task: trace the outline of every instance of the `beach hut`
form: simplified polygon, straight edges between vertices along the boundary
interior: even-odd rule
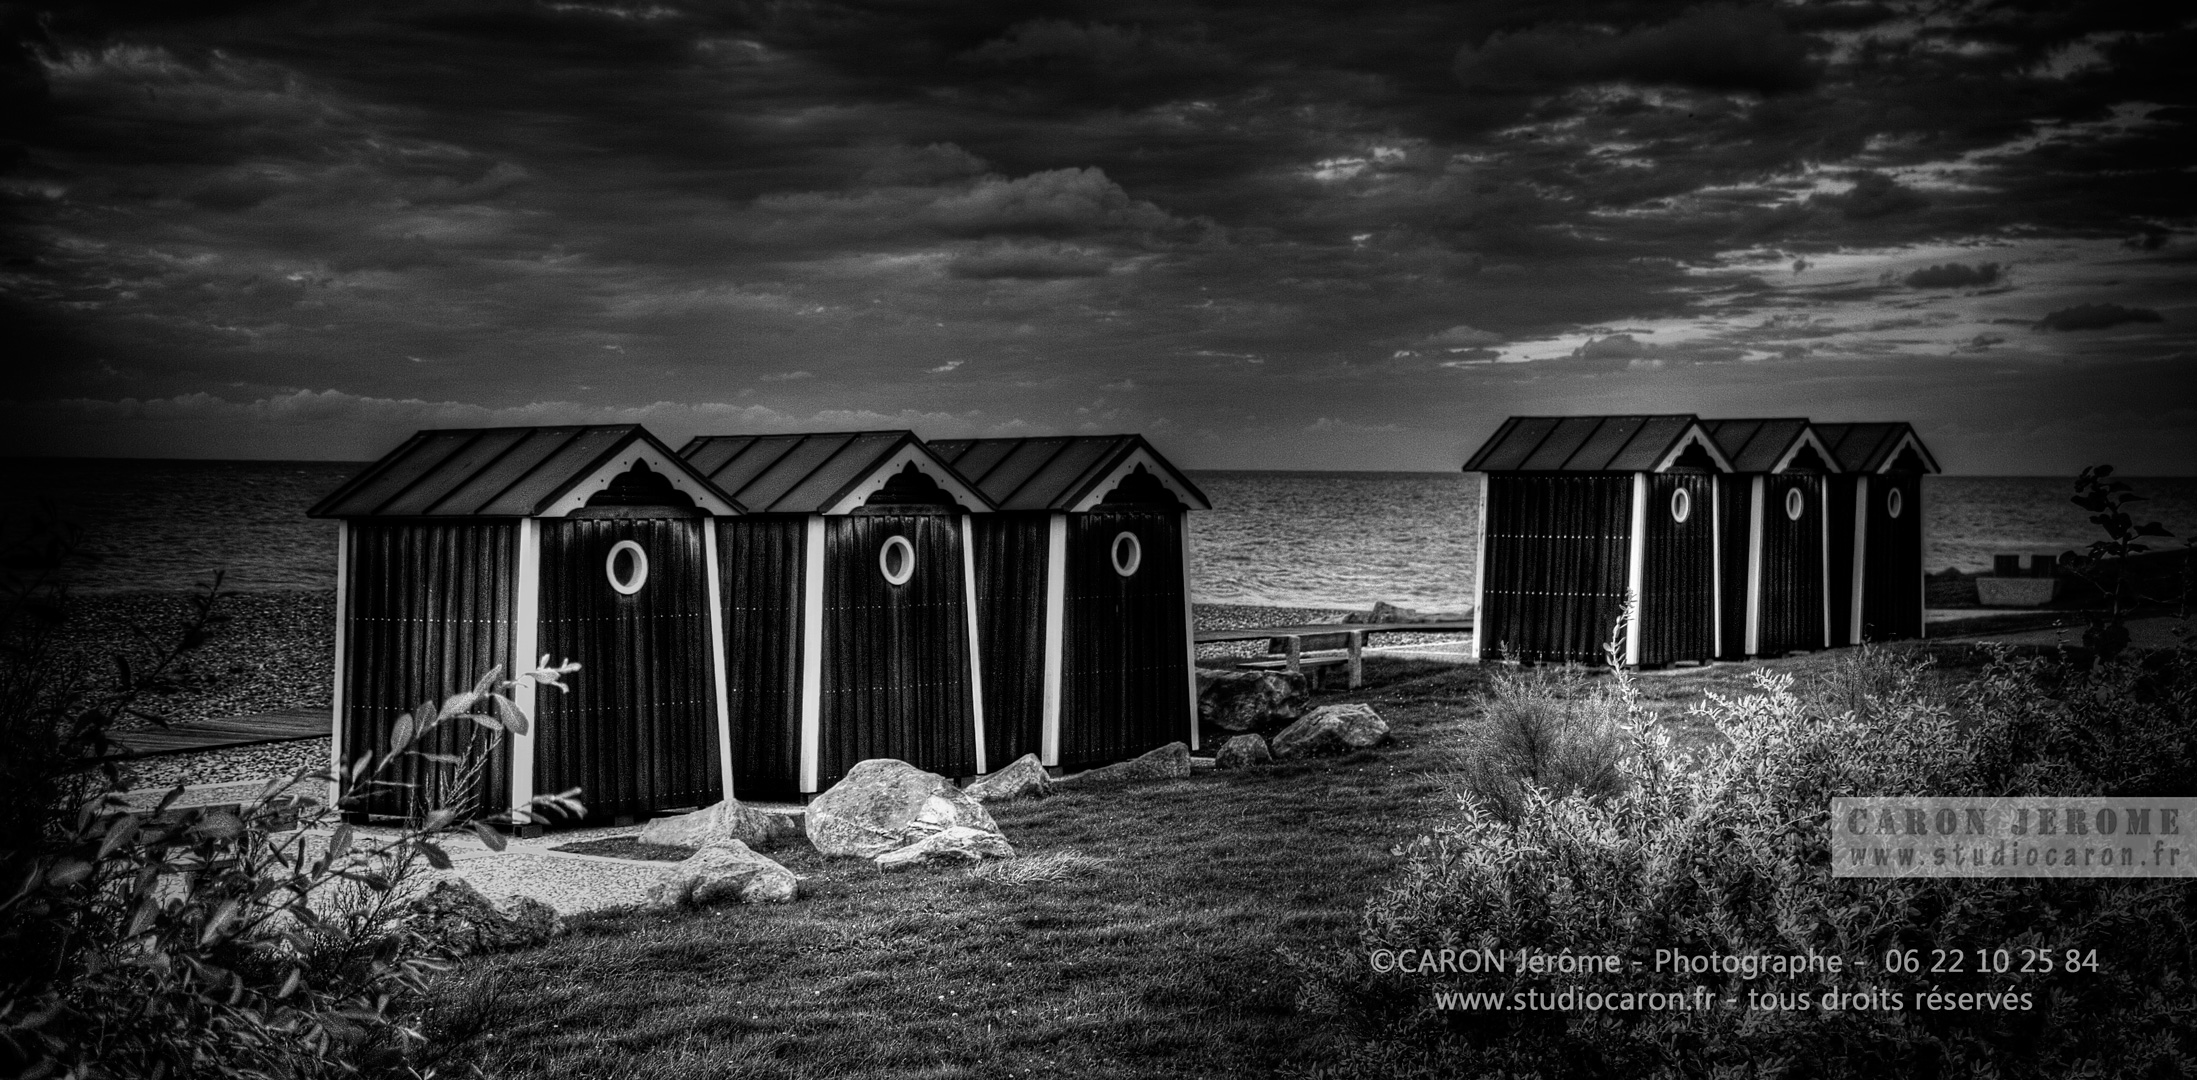
[[[1839,470],[1830,479],[1830,544],[1832,639],[1834,644],[1918,638],[1924,635],[1924,528],[1922,476],[1941,471],[1930,452],[1908,424],[1901,422],[1813,424]]]
[[[1832,644],[1829,476],[1839,469],[1806,418],[1706,419],[1703,423],[1732,464],[1734,476],[1723,486],[1720,513],[1724,526],[1721,567],[1723,606],[1720,657],[1737,658],[1825,648]]]
[[[1045,765],[1075,770],[1122,760],[1177,740],[1199,747],[1193,634],[1188,579],[1188,511],[1210,509],[1210,503],[1194,483],[1138,435],[933,441],[931,447],[1000,508],[976,526],[977,597],[990,761],[996,765],[1036,751]]]
[[[422,430],[314,506],[309,515],[339,522],[333,756],[338,768],[366,753],[388,755],[395,721],[408,710],[470,688],[492,666],[510,673],[545,655],[583,665],[564,693],[521,683],[514,693],[536,722],[483,759],[477,724],[444,724],[420,748],[481,762],[479,769],[406,757],[395,777],[410,787],[370,791],[355,816],[405,816],[442,804],[482,813],[523,806],[537,793],[579,788],[593,815],[621,818],[715,802],[728,792],[722,691],[712,672],[723,643],[710,601],[719,567],[709,521],[736,518],[742,509],[642,427],[621,425]]]
[[[1474,649],[1478,655],[1536,661],[1599,662],[1628,594],[1640,599],[1624,632],[1625,662],[1638,665],[1713,658],[1718,638],[1717,498],[1719,478],[1731,465],[1694,415],[1680,415],[1510,417],[1468,460],[1464,471],[1480,474]]]
[[[987,772],[982,660],[975,642],[971,516],[990,514],[992,504],[909,431],[867,431],[817,434],[703,436],[681,447],[685,461],[750,512],[714,523],[725,570],[716,596],[726,629],[726,676],[733,786],[744,797],[802,797],[830,787],[861,759],[896,758],[953,778]]]

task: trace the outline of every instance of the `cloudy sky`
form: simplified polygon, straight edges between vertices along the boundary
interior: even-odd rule
[[[419,426],[640,421],[674,442],[695,433],[908,426],[930,436],[1141,430],[1190,467],[1452,469],[1507,414],[1647,411],[1913,420],[1954,473],[2064,473],[2101,459],[2135,472],[2197,474],[2196,15],[2162,3],[1866,2],[1700,5],[1652,0],[1369,4],[1106,0],[1069,4],[657,0],[230,3],[0,6],[14,48],[0,72],[0,335],[16,343],[0,400],[0,453],[366,459]]]

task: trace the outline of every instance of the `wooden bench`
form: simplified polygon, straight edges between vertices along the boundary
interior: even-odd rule
[[[1301,673],[1306,666],[1318,669],[1340,664],[1347,665],[1350,689],[1363,684],[1362,654],[1366,638],[1373,633],[1394,632],[1417,633],[1464,633],[1473,630],[1472,619],[1407,623],[1346,623],[1199,631],[1193,637],[1198,644],[1261,640],[1282,641],[1286,648],[1281,654],[1234,662],[1237,668],[1280,669]],[[1343,656],[1303,657],[1304,638],[1331,636],[1344,636],[1347,643]]]

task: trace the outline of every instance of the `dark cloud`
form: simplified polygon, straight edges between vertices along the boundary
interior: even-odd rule
[[[1864,172],[1854,175],[1851,189],[1836,195],[1818,195],[1810,198],[1812,203],[1837,209],[1844,217],[1858,221],[1867,221],[1920,209],[1929,205],[1930,200],[1921,193],[1900,184],[1892,177],[1879,172]]]
[[[2164,321],[2164,317],[2155,310],[2105,303],[2080,305],[2050,312],[2036,323],[2039,330],[2068,331],[2103,329],[2130,323],[2154,323]]]
[[[1778,14],[1762,8],[1710,7],[1694,10],[1668,22],[1612,33],[1575,26],[1554,25],[1494,35],[1481,45],[1460,50],[1452,67],[1457,78],[1467,89],[1524,92],[1591,83],[1616,82],[1677,86],[1720,92],[1747,91],[1768,95],[1802,92],[1815,87],[1821,76],[1820,67],[1810,56],[1806,40],[1788,31]]]
[[[1991,284],[1999,279],[2000,271],[1999,264],[1986,262],[1972,266],[1958,263],[1935,265],[1910,273],[1904,280],[1909,287],[1921,289],[1959,288]]]
[[[1046,280],[1105,276],[1113,267],[1109,260],[1098,254],[1067,248],[1002,247],[957,256],[948,263],[947,270],[953,277],[983,280],[1000,279]]]

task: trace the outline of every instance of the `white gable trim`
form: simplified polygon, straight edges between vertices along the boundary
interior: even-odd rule
[[[1660,474],[1670,469],[1678,458],[1683,455],[1690,445],[1702,446],[1723,472],[1732,472],[1732,465],[1699,424],[1690,424],[1678,441],[1655,466],[1652,471]]]
[[[1912,430],[1905,432],[1877,470],[1880,474],[1890,472],[1892,464],[1898,460],[1904,449],[1912,448],[1918,458],[1927,466],[1929,473],[1937,473],[1942,471],[1932,456],[1920,442]]]
[[[984,499],[919,443],[909,442],[869,473],[844,496],[823,512],[828,515],[844,515],[861,506],[911,463],[951,496],[966,510],[973,512],[989,512],[990,506]]]
[[[675,489],[689,496],[703,513],[718,516],[736,516],[742,512],[694,478],[685,462],[661,451],[644,438],[636,438],[630,444],[571,487],[565,494],[538,515],[547,518],[564,517],[584,507],[589,499],[607,488],[611,482],[638,462],[646,462],[652,470],[666,477]]]
[[[1097,505],[1141,465],[1170,492],[1187,507],[1204,510],[1212,509],[1210,503],[1182,484],[1171,469],[1165,466],[1148,450],[1140,446],[1134,450],[1105,475],[1087,494],[1068,509],[1073,512],[1087,512]]]
[[[1794,442],[1771,469],[1772,473],[1782,473],[1786,471],[1803,447],[1812,446],[1820,458],[1832,472],[1840,471],[1836,460],[1812,429],[1804,428],[1799,439]]]

